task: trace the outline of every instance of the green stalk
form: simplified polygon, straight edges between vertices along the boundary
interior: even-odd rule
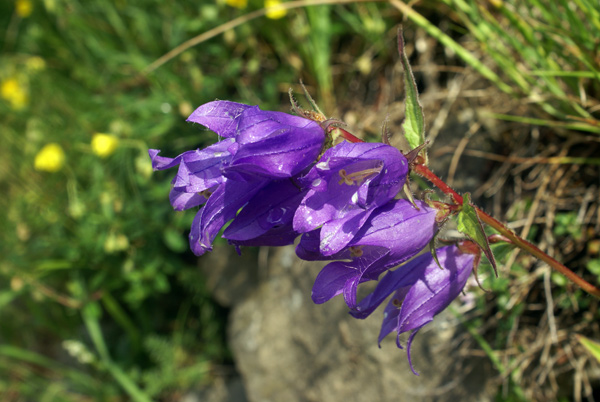
[[[89,302],[82,310],[82,315],[85,325],[103,364],[104,364],[110,374],[127,393],[133,401],[140,402],[152,402],[151,398],[142,391],[135,383],[119,366],[112,362],[105,342],[101,330],[99,321],[100,311],[100,305],[96,302]]]

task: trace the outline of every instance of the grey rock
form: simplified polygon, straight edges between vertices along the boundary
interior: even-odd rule
[[[451,316],[443,314],[418,334],[413,343],[412,359],[421,376],[415,376],[410,370],[405,351],[397,349],[393,335],[388,336],[379,349],[377,343],[382,311],[377,311],[365,320],[357,320],[351,317],[342,298],[338,297],[323,305],[314,305],[310,297],[313,281],[323,264],[304,262],[295,257],[293,246],[270,250],[265,278],[249,296],[234,307],[230,320],[230,342],[238,369],[245,384],[248,400],[256,402],[279,401],[410,401],[491,400],[496,385],[485,379],[494,377],[487,359],[459,358],[454,348],[456,337],[460,330]]]

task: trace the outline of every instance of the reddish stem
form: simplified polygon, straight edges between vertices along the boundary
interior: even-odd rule
[[[535,256],[549,265],[554,269],[561,273],[586,292],[600,299],[600,289],[586,281],[565,266],[542,251],[534,245],[517,235],[503,224],[488,214],[475,207],[481,221],[494,228],[502,235],[509,239],[513,244]],[[462,204],[463,198],[424,165],[418,164],[413,166],[413,171],[427,179],[446,194],[453,198],[456,203]]]
[[[531,243],[517,235],[503,224],[475,206],[480,220],[495,229],[502,235],[509,239],[513,244],[535,256],[549,265],[554,269],[561,273],[586,292],[600,299],[600,288],[591,284],[576,274],[568,268],[547,254]],[[426,166],[415,159],[415,163],[411,164],[414,172],[427,179],[443,192],[451,197],[455,203],[462,205],[464,198],[455,191],[436,175]],[[345,130],[338,127],[337,129],[341,131],[342,135],[347,141],[355,143],[364,141]]]
[[[331,131],[335,130],[339,130],[341,132],[341,136],[346,140],[349,142],[355,143],[364,142],[363,140],[355,136],[351,133],[339,127],[336,127],[331,129]]]

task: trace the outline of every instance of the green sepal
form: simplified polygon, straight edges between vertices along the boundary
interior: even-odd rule
[[[437,253],[437,251],[435,245],[435,238],[437,235],[437,233],[429,244],[431,254],[434,260],[440,269],[444,269],[441,265],[438,258]]]
[[[420,208],[416,205],[411,189],[410,191],[410,186],[407,179],[407,181],[404,183],[403,190],[404,192],[407,197],[407,200],[412,204],[415,209],[420,210]]]
[[[461,211],[458,214],[457,230],[464,234],[477,244],[489,260],[497,277],[497,269],[495,260],[482,224],[477,214],[476,210],[470,202],[470,193],[463,194],[463,203]]]
[[[404,83],[406,95],[405,100],[405,117],[402,126],[405,138],[412,149],[419,147],[425,143],[424,117],[422,107],[419,101],[418,90],[405,50],[402,28],[398,30],[398,49],[404,72]],[[427,165],[427,157],[426,152],[422,152],[424,157]]]

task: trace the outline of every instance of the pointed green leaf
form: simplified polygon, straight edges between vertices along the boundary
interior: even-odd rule
[[[401,28],[398,33],[398,49],[404,72],[404,79],[406,96],[405,101],[405,118],[402,126],[407,140],[412,149],[413,149],[425,143],[424,132],[424,120],[422,108],[419,99],[417,86],[405,51],[404,41]]]
[[[590,339],[580,335],[578,337],[579,342],[600,362],[600,343],[595,341],[590,340]]]
[[[470,193],[463,194],[463,203],[462,208],[458,215],[457,229],[467,236],[479,246],[490,262],[497,276],[496,263],[487,238],[480,220],[474,207],[470,202]]]

